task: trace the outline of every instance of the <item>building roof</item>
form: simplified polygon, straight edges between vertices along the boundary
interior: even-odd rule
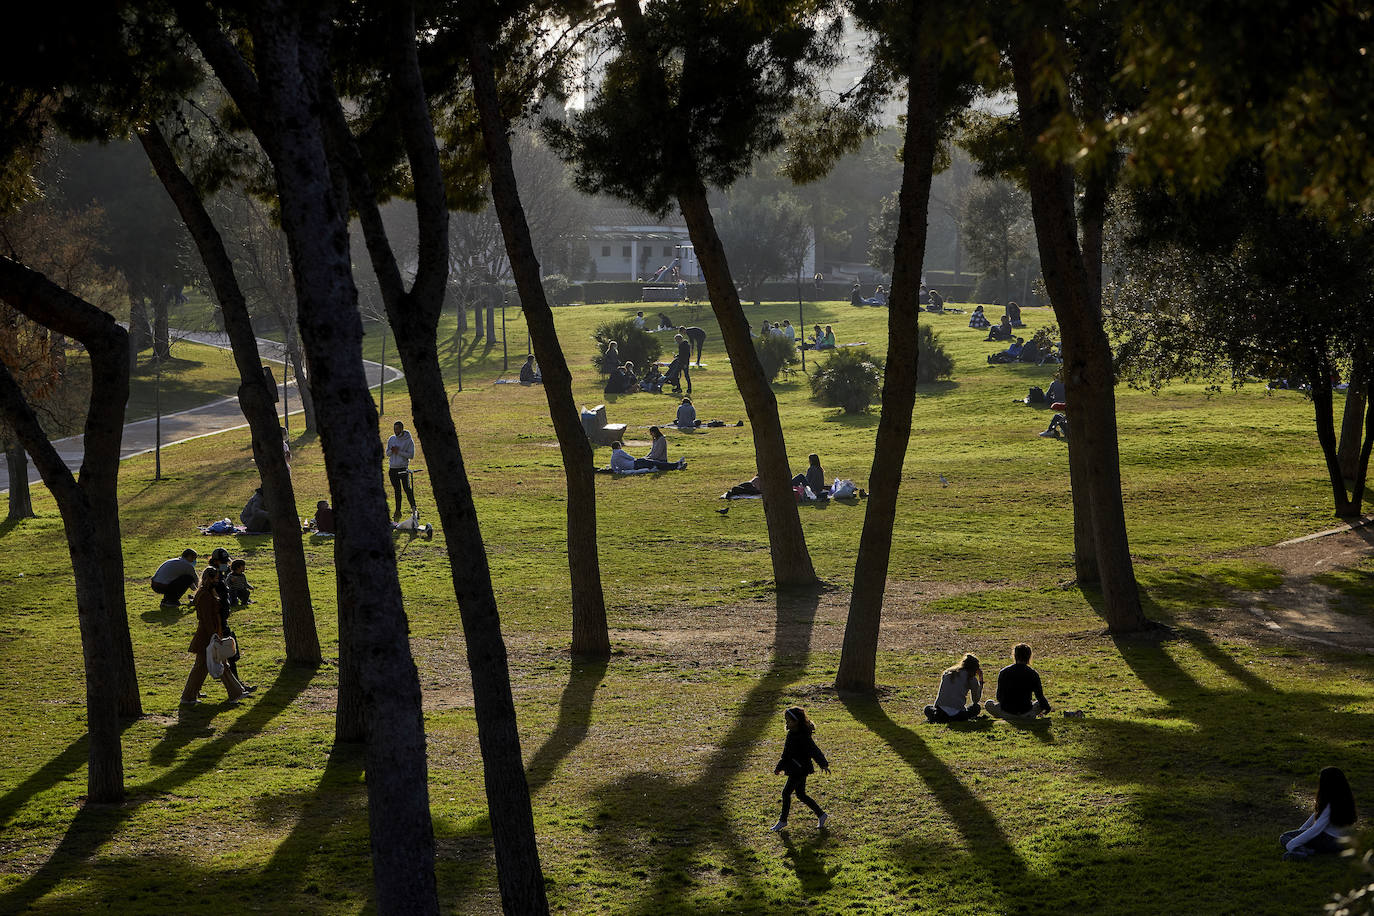
[[[596,198],[591,205],[588,216],[588,222],[594,233],[599,235],[607,231],[624,230],[631,227],[640,227],[669,233],[665,237],[671,237],[674,230],[686,230],[686,223],[679,211],[675,208],[661,218],[640,209],[606,197]]]

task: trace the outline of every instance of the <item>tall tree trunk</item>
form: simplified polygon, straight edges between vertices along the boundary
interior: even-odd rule
[[[488,36],[475,28],[470,32],[470,70],[485,144],[493,198],[542,379],[565,470],[567,501],[567,538],[572,600],[572,654],[608,658],[610,646],[598,553],[594,456],[573,395],[571,373],[559,342],[552,313],[541,280],[540,269],[516,181],[508,135],[509,125],[501,110]]]
[[[1308,372],[1317,436],[1324,458],[1333,495],[1334,513],[1339,518],[1352,518],[1359,515],[1359,505],[1351,500],[1337,453],[1337,439],[1334,420],[1334,409],[1329,366],[1324,361],[1309,368]]]
[[[496,307],[494,302],[489,300],[486,306],[486,320],[487,324],[486,335],[487,342],[493,346],[497,340],[496,315]]]
[[[254,72],[224,34],[213,9],[189,1],[177,4],[178,15],[272,159],[295,285],[302,338],[312,370],[310,381],[319,416],[322,449],[339,527],[334,547],[339,588],[341,658],[346,642],[366,722],[370,841],[378,910],[385,913],[438,913],[434,869],[434,841],[428,798],[426,749],[419,683],[410,649],[381,469],[383,458],[376,411],[362,363],[362,324],[351,269],[346,204],[324,148],[320,90],[328,81],[329,12],[274,3],[253,8],[248,17],[253,40]]]
[[[903,160],[889,310],[889,339],[880,418],[869,480],[870,496],[867,501],[843,643],[835,684],[837,690],[874,691],[877,649],[898,497],[910,437],[917,382],[919,293],[927,233],[930,192],[939,140],[938,121],[944,108],[938,88],[939,54],[917,52],[926,15],[912,15],[912,57],[908,87]]]
[[[1080,450],[1087,481],[1098,573],[1108,627],[1114,632],[1130,632],[1150,626],[1142,610],[1130,554],[1122,503],[1111,353],[1103,324],[1100,300],[1095,298],[1077,236],[1073,172],[1066,163],[1049,161],[1038,143],[1056,115],[1066,112],[1063,98],[1040,93],[1034,70],[1037,58],[1031,35],[1021,34],[1012,43],[1011,55],[1029,189],[1046,287],[1061,323],[1064,359],[1063,372],[1068,408],[1070,442]]]
[[[86,347],[91,361],[92,383],[84,434],[84,454],[78,482],[55,450],[10,373],[0,364],[0,414],[29,453],[61,510],[72,561],[86,681],[88,751],[88,797],[95,802],[119,801],[124,795],[119,716],[142,714],[123,594],[123,569],[117,509],[117,484],[125,402],[128,397],[128,336],[112,317],[12,260],[0,257],[0,297],[33,320],[78,340]]]
[[[762,481],[763,499],[775,583],[780,587],[810,587],[818,582],[807,547],[794,492],[776,398],[760,363],[719,236],[716,232],[704,186],[699,183],[679,193],[679,203],[699,262],[737,384],[744,401],[753,436],[758,473]]]
[[[13,521],[36,517],[32,505],[28,474],[27,454],[21,444],[16,442],[5,451],[9,484],[7,521]]]
[[[444,181],[415,46],[413,8],[398,4],[386,23],[393,109],[407,153],[415,194],[418,234],[417,270],[411,290],[406,291],[380,215],[376,194],[332,88],[321,82],[330,95],[324,109],[335,164],[348,178],[348,189],[357,210],[411,393],[414,423],[430,467],[430,481],[447,542],[451,576],[460,611],[473,687],[475,713],[503,907],[510,913],[547,913],[548,909],[510,682],[506,649],[475,506],[438,359],[437,327],[448,277],[448,217]]]
[[[1348,383],[1337,452],[1341,472],[1345,480],[1355,480],[1359,472],[1362,447],[1363,420],[1366,404],[1365,392],[1368,384],[1369,370],[1368,359],[1358,355],[1353,363]]]
[[[698,173],[679,175],[677,197],[702,273],[752,430],[758,472],[763,485],[763,500],[775,582],[779,586],[813,587],[818,581],[807,547],[797,507],[776,398],[759,360],[722,244],[713,221],[705,187]],[[644,86],[653,88],[649,97],[665,100],[669,98],[660,64],[650,56],[647,29],[638,0],[615,0],[615,7]],[[669,118],[665,129],[676,132],[667,140],[689,150],[690,145],[680,133],[685,129]]]
[[[286,350],[287,358],[295,377],[300,398],[305,432],[309,434],[318,434],[318,428],[313,395],[310,391],[308,366],[301,348],[296,328],[292,325],[286,328]],[[381,377],[385,378],[384,371]]]
[[[153,346],[155,359],[164,360],[170,359],[169,305],[170,299],[165,290],[160,289],[151,298],[153,313]]]
[[[147,348],[151,345],[152,337],[150,330],[150,319],[142,296],[134,295],[131,289],[130,300],[130,319],[128,328],[129,340],[129,358],[131,371],[137,369],[137,361],[142,350]]]
[[[155,171],[191,235],[215,291],[240,377],[239,404],[250,427],[254,455],[261,477],[271,523],[274,560],[277,572],[286,656],[289,662],[318,666],[322,659],[311,600],[293,484],[281,445],[281,432],[275,406],[275,393],[266,382],[247,304],[223,240],[194,185],[180,168],[171,149],[155,124],[142,131],[138,137]]]
[[[478,302],[473,309],[473,320],[474,342],[482,339],[484,335],[483,310],[483,306]]]

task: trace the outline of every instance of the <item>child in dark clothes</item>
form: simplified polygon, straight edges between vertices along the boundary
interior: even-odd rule
[[[787,777],[782,796],[782,810],[779,820],[770,830],[778,832],[787,826],[791,797],[795,793],[798,799],[808,806],[818,817],[818,828],[824,829],[829,817],[810,796],[805,793],[806,778],[816,770],[811,761],[818,763],[824,772],[829,773],[828,761],[813,740],[814,725],[801,707],[793,706],[784,711],[787,734],[782,755],[775,769],[775,775],[785,773]]]
[[[246,579],[246,562],[242,559],[237,559],[232,562],[227,579],[230,605],[240,604],[245,606],[251,602],[249,595],[253,588]]]

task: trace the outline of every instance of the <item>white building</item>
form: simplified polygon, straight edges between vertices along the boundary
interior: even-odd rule
[[[680,277],[688,282],[698,282],[701,277],[685,222],[678,212],[659,219],[639,209],[603,199],[593,213],[589,230],[585,237],[590,265],[595,274],[589,278],[604,280],[652,279],[664,267],[672,267],[676,258]]]

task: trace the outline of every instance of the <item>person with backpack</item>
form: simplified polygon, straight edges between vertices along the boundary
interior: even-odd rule
[[[814,725],[802,707],[792,706],[786,710],[784,716],[787,733],[782,754],[774,771],[774,775],[786,774],[787,778],[783,788],[781,814],[771,831],[780,831],[786,828],[793,794],[817,815],[819,829],[824,829],[830,818],[805,791],[807,777],[815,772],[814,760],[824,773],[829,773],[828,761],[813,739]]]

